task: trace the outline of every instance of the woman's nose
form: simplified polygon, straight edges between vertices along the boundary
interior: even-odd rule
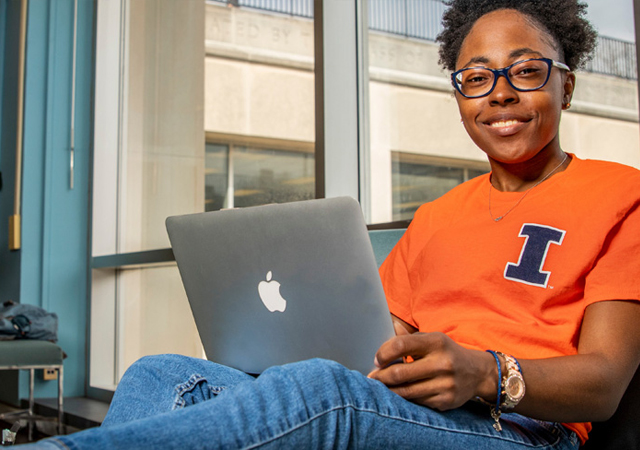
[[[491,104],[500,105],[504,105],[513,103],[517,103],[519,101],[518,92],[509,82],[504,74],[500,74],[497,79],[495,87],[489,95],[489,100]]]

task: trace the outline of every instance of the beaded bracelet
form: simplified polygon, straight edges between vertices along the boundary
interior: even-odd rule
[[[485,351],[493,355],[496,361],[498,370],[498,381],[497,394],[496,405],[491,407],[491,415],[495,422],[493,426],[496,431],[501,432],[502,428],[499,421],[501,414],[500,406],[501,404],[502,377],[502,370],[500,360],[496,352],[492,350],[487,350]]]

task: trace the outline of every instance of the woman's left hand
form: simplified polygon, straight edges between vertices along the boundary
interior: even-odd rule
[[[498,376],[496,362],[491,354],[464,348],[443,333],[410,333],[406,330],[396,327],[397,336],[390,339],[381,346],[376,355],[376,368],[368,376],[385,384],[394,392],[406,399],[439,410],[447,410],[459,407],[474,397],[479,396],[489,401],[494,401],[497,394]],[[395,360],[411,358],[413,362],[393,364]]]

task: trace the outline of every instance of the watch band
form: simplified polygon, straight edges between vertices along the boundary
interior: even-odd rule
[[[524,397],[526,390],[524,379],[522,375],[521,369],[516,359],[512,356],[500,352],[496,352],[505,359],[506,365],[506,374],[503,378],[501,386],[501,400],[500,409],[504,411],[512,409],[516,407]]]

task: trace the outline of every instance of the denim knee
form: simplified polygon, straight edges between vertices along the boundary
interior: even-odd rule
[[[298,389],[303,396],[307,393],[315,397],[318,392],[323,392],[323,397],[329,397],[349,395],[349,386],[367,379],[358,372],[354,372],[335,361],[316,358],[303,361],[270,368],[261,375],[276,379],[276,383],[282,383],[288,388]]]
[[[277,371],[281,371],[289,376],[296,378],[304,378],[306,381],[321,380],[325,381],[330,380],[338,380],[353,376],[353,372],[341,364],[334,361],[320,358],[315,358],[306,360],[269,368],[265,373]]]
[[[125,372],[123,378],[131,376],[138,376],[142,373],[143,374],[165,372],[171,370],[171,367],[180,364],[185,364],[189,358],[181,355],[167,354],[157,355],[143,356],[133,363]]]

